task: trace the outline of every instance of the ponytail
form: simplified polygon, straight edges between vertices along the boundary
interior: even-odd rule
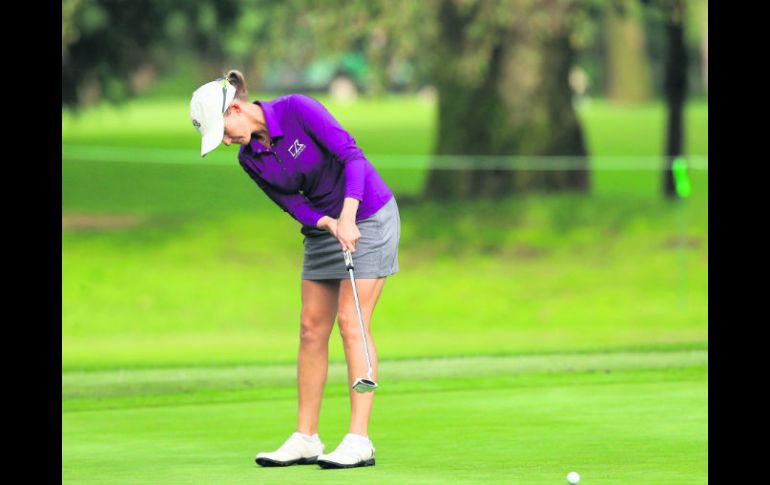
[[[248,102],[248,94],[246,81],[244,75],[240,71],[236,70],[229,70],[225,76],[225,77],[232,86],[236,88],[236,99],[246,102]]]

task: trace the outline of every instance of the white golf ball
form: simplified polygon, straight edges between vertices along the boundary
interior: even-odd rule
[[[567,474],[567,480],[571,485],[577,484],[580,480],[580,476],[576,471],[575,473],[574,471]]]

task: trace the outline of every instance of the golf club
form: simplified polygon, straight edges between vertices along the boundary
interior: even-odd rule
[[[373,392],[379,385],[372,380],[372,369],[362,315],[353,272],[353,260],[351,252],[348,249],[343,251],[346,267],[349,272],[354,295],[360,328],[362,336],[363,345],[366,357],[368,368],[367,378],[359,378],[353,383],[352,388],[360,393]]]

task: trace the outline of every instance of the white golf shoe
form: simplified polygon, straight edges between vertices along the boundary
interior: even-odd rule
[[[298,432],[294,432],[284,443],[279,449],[273,452],[262,452],[256,455],[256,464],[267,467],[286,466],[297,464],[315,464],[318,456],[322,454],[324,450],[324,445],[320,440],[316,441],[308,441]]]
[[[347,468],[371,466],[375,465],[375,449],[370,439],[356,434],[348,433],[336,449],[331,454],[323,454],[318,457],[317,462],[322,468]]]

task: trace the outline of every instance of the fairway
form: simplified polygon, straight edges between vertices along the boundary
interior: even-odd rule
[[[648,352],[614,352],[382,361],[369,433],[377,450],[375,467],[349,470],[323,470],[314,465],[274,469],[258,467],[253,460],[257,452],[276,448],[296,427],[296,394],[293,364],[279,365],[66,372],[62,374],[62,483],[134,484],[291,483],[371,483],[386,484],[483,483],[562,484],[568,471],[578,470],[584,484],[651,483],[684,484],[707,483],[707,349]],[[334,448],[347,430],[349,411],[344,363],[331,363],[318,431],[328,450]]]

